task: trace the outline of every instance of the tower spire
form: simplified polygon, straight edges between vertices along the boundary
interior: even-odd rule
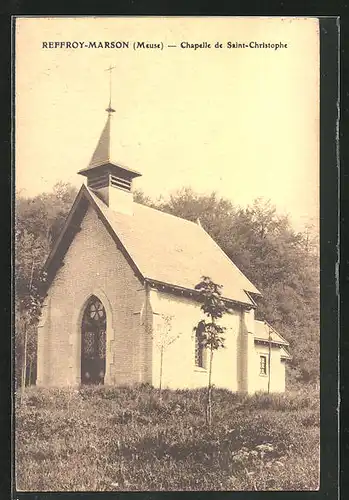
[[[132,184],[134,178],[141,176],[140,173],[121,164],[117,159],[119,152],[115,148],[115,143],[112,139],[112,115],[115,111],[112,106],[112,70],[116,68],[111,66],[104,71],[109,71],[109,104],[106,110],[108,114],[106,122],[101,134],[98,142],[87,168],[79,170],[79,174],[87,177],[87,187],[93,191],[107,206],[113,210],[129,215],[133,213],[133,205]]]
[[[111,113],[115,112],[115,109],[112,108],[112,103],[111,105],[112,97],[112,70],[116,68],[114,65],[112,68],[111,64],[105,71],[109,71],[109,104],[107,109],[106,107],[106,111],[107,111],[110,117]]]

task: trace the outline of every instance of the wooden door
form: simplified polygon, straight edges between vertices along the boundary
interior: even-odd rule
[[[106,315],[105,310],[100,300],[93,295],[89,300],[87,304],[83,315],[81,337],[82,342],[81,347],[81,384],[103,384],[104,380],[106,363]]]

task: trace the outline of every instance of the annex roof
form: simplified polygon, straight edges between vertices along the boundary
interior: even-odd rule
[[[47,270],[55,258],[55,254],[74,214],[82,198],[87,198],[102,216],[101,219],[114,234],[121,243],[129,258],[144,279],[150,280],[192,291],[203,275],[209,275],[211,279],[223,286],[222,293],[223,297],[230,300],[254,306],[255,304],[249,293],[261,295],[259,291],[232,262],[217,244],[200,225],[134,202],[133,215],[122,214],[112,210],[90,189],[83,185],[72,208],[60,237],[50,255],[46,265]]]
[[[255,341],[259,341],[268,342],[269,340],[269,332],[270,334],[270,339],[272,343],[276,343],[282,345],[288,346],[289,344],[268,322],[259,320],[255,320]]]
[[[280,351],[280,355],[281,359],[292,359],[291,355],[288,353],[286,349],[282,347]]]

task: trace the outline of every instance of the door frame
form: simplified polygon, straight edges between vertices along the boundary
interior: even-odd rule
[[[79,308],[76,309],[73,321],[72,333],[70,336],[69,342],[73,348],[73,359],[72,361],[75,366],[75,379],[77,385],[81,385],[81,354],[82,340],[81,336],[82,332],[82,320],[88,302],[91,296],[96,296],[102,304],[106,313],[106,365],[105,370],[104,385],[112,384],[112,370],[111,368],[114,362],[114,356],[113,349],[115,332],[114,325],[114,314],[110,302],[103,290],[96,288],[86,294],[81,302]]]
[[[85,306],[81,326],[81,379],[84,384],[99,385],[104,385],[105,374],[106,370],[106,337],[107,321],[105,308],[99,298],[95,295],[92,295]],[[91,316],[91,308],[93,305],[97,306],[94,316]],[[86,342],[88,338],[90,346],[89,351],[85,350],[87,346]],[[84,373],[89,374],[89,377],[84,377]]]

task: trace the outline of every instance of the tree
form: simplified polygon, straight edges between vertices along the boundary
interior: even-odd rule
[[[155,205],[151,198],[149,196],[145,195],[143,191],[137,189],[133,191],[133,200],[137,203],[145,205],[152,207],[156,206]]]
[[[221,292],[222,286],[213,282],[209,277],[203,276],[200,281],[195,287],[199,294],[202,301],[201,310],[210,320],[202,319],[194,328],[194,332],[199,337],[201,345],[209,350],[209,367],[207,393],[206,416],[206,423],[211,429],[212,421],[212,366],[214,351],[224,347],[224,339],[223,335],[225,328],[217,323],[217,320],[221,318],[226,311],[226,306],[221,297]]]
[[[40,194],[34,197],[26,198],[17,193],[16,200],[16,226],[20,232],[25,229],[36,238],[39,237],[47,241],[51,248],[63,226],[77,192],[75,187],[67,183],[59,182],[53,188],[52,192]]]
[[[156,343],[157,346],[160,351],[160,366],[159,389],[159,400],[162,401],[162,390],[163,372],[163,368],[164,354],[167,349],[171,345],[179,338],[180,334],[174,335],[172,333],[172,324],[173,316],[169,315],[161,314],[162,324],[158,333]]]
[[[16,294],[15,309],[15,322],[16,334],[15,338],[16,370],[16,384],[21,385],[22,391],[30,380],[36,358],[36,326],[40,313],[42,298],[42,286],[45,278],[42,271],[43,260],[49,249],[47,241],[30,233],[25,229],[20,230],[16,227],[15,236],[15,243],[16,247],[15,260],[16,275],[15,278],[15,290]]]
[[[52,193],[44,193],[32,198],[25,198],[18,193],[16,199],[15,240],[15,375],[16,385],[21,386],[23,391],[25,386],[33,382],[36,365],[37,333],[37,325],[40,315],[43,296],[43,286],[45,282],[45,277],[42,270],[45,261],[63,225],[71,206],[72,201],[76,193],[76,189],[71,184],[59,183],[54,186]]]

